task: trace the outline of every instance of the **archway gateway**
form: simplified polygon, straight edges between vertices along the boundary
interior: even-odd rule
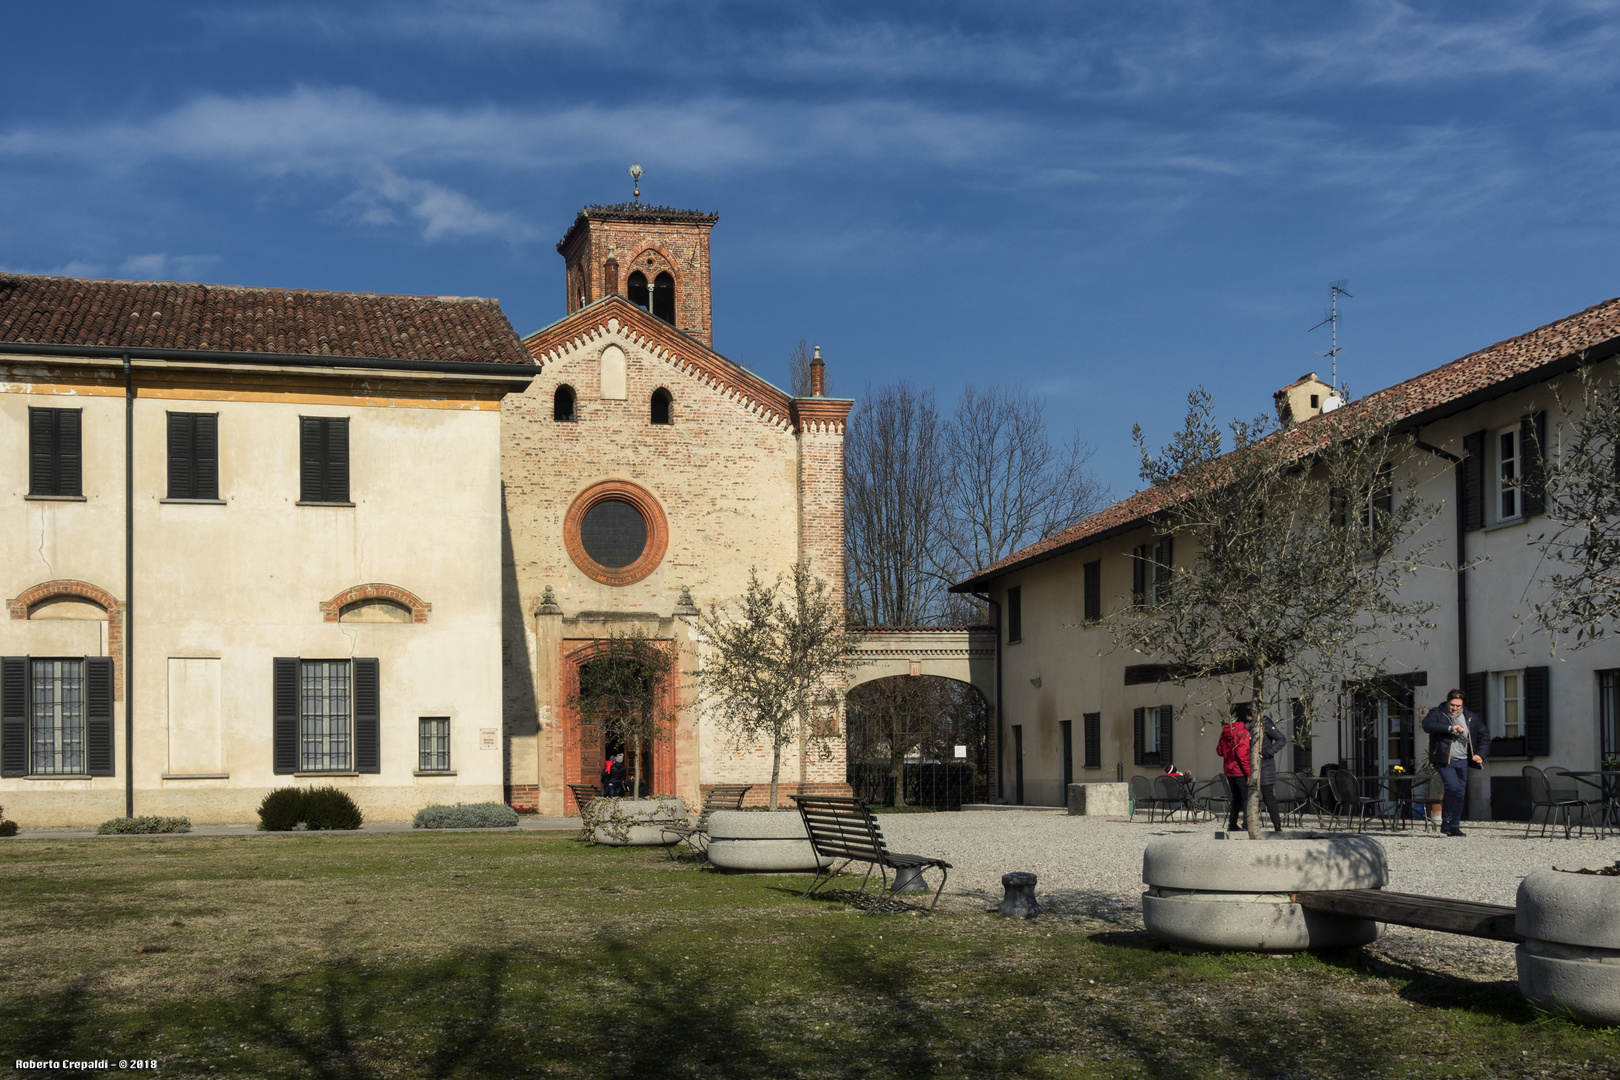
[[[565,784],[601,785],[603,764],[612,744],[598,716],[583,713],[574,703],[580,694],[582,673],[591,662],[602,658],[613,646],[612,641],[598,640],[568,642],[564,658],[564,698],[561,710]],[[641,749],[645,755],[642,772],[643,785],[648,794],[673,794],[676,774],[676,742],[672,725],[664,738],[646,741]],[[656,687],[652,708],[661,715],[674,716],[679,664],[672,663]],[[675,658],[675,642],[661,639],[650,643]],[[581,810],[565,786],[565,813],[578,814]],[[631,759],[626,749],[626,793],[630,791],[632,776]]]

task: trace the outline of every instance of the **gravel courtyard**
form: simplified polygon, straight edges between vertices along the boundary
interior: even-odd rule
[[[1072,816],[1059,809],[880,815],[885,837],[892,850],[942,857],[953,864],[941,904],[963,909],[998,902],[1003,872],[1026,871],[1038,874],[1037,898],[1049,910],[1082,913],[1134,928],[1141,928],[1142,858],[1146,844],[1154,836],[1212,834],[1216,826]],[[1422,828],[1401,832],[1369,830],[1386,848],[1391,890],[1511,905],[1521,877],[1547,866],[1596,868],[1620,860],[1620,840],[1586,839],[1539,838],[1534,830],[1525,840],[1523,823],[1467,822],[1464,838],[1448,838]],[[1403,927],[1392,927],[1372,949],[1396,964],[1481,981],[1516,980],[1513,945]]]

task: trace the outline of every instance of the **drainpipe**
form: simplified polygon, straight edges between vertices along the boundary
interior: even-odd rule
[[[995,671],[996,678],[995,699],[995,733],[997,753],[996,758],[997,762],[995,795],[998,800],[1003,798],[1003,775],[1005,764],[1003,733],[1002,682],[1002,633],[1001,606],[998,602],[991,600],[988,593],[975,593],[970,594],[985,602],[989,608],[993,609],[993,623],[996,629]]]
[[[133,432],[135,392],[130,354],[126,351],[122,357],[126,386],[125,443],[125,582],[123,609],[124,753],[124,766],[126,817],[134,817],[133,749],[132,743],[133,729],[132,711],[133,695],[133,614],[134,522]]]
[[[1465,542],[1464,473],[1459,467],[1463,458],[1421,440],[1421,427],[1413,431],[1414,446],[1419,449],[1444,459],[1452,464],[1456,483],[1455,514],[1455,551],[1457,582],[1457,613],[1458,675],[1454,686],[1465,687],[1469,666],[1467,609],[1468,603],[1467,572],[1465,568]]]

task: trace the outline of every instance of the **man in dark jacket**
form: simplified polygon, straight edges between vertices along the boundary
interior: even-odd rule
[[[1454,689],[1448,693],[1445,705],[1435,707],[1423,718],[1422,727],[1430,736],[1428,759],[1435,768],[1444,786],[1442,832],[1447,836],[1462,837],[1460,822],[1467,784],[1467,772],[1470,767],[1481,767],[1489,740],[1488,730],[1478,716],[1465,708],[1462,691]]]
[[[1275,792],[1277,768],[1276,756],[1288,743],[1288,738],[1275,724],[1270,716],[1262,717],[1263,738],[1261,750],[1260,793],[1273,824],[1274,832],[1278,833],[1282,831],[1278,804]]]

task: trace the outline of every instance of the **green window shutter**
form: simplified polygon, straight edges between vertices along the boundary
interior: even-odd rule
[[[1148,580],[1147,575],[1149,549],[1147,545],[1140,545],[1133,549],[1132,582],[1132,590],[1133,604],[1140,607],[1146,603],[1147,587]]]
[[[290,774],[298,771],[299,757],[299,660],[295,657],[279,657],[273,659],[273,773],[278,774]]]
[[[358,773],[380,773],[380,696],[379,661],[375,658],[358,658],[353,661],[354,726],[355,768]]]
[[[193,465],[194,455],[195,418],[193,414],[171,412],[167,414],[168,465],[168,499],[185,499],[196,498]]]
[[[196,414],[194,418],[194,454],[193,461],[194,499],[218,499],[218,414]]]
[[[1476,531],[1484,528],[1484,453],[1486,432],[1480,431],[1463,437],[1463,459],[1457,466],[1458,499],[1462,510],[1463,527],[1465,531]]]
[[[88,774],[92,776],[111,776],[116,775],[114,745],[114,660],[110,657],[85,657],[85,677],[86,761]]]
[[[1159,714],[1160,720],[1160,754],[1159,765],[1170,765],[1174,762],[1173,749],[1173,726],[1174,708],[1170,705],[1161,705]]]
[[[348,502],[350,498],[349,422],[347,418],[328,418],[326,422],[325,451],[325,488],[327,501]]]
[[[1100,733],[1100,712],[1084,713],[1084,768],[1101,768]]]
[[[1546,414],[1544,410],[1521,418],[1520,433],[1521,454],[1523,458],[1521,488],[1522,511],[1525,517],[1537,516],[1545,513],[1545,464],[1544,451],[1546,432]]]
[[[57,425],[56,452],[57,458],[57,490],[54,494],[77,497],[82,495],[82,449],[81,426],[82,411],[75,409],[55,410]]]
[[[1139,707],[1134,710],[1133,756],[1134,764],[1140,766],[1144,764],[1144,742],[1145,708]]]
[[[0,658],[0,777],[24,777],[28,770],[28,672],[29,658],[25,656]]]
[[[1523,707],[1525,723],[1526,751],[1531,756],[1547,756],[1550,752],[1549,668],[1545,666],[1525,668],[1524,675],[1524,700]]]

